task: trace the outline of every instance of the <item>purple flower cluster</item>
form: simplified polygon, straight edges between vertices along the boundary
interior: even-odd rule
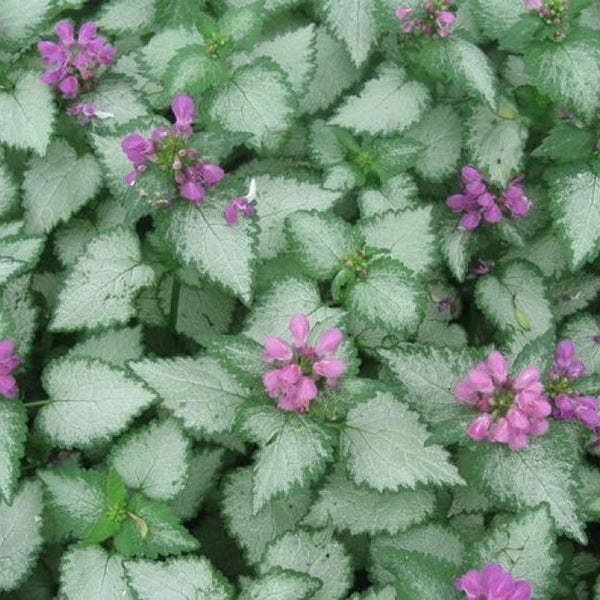
[[[521,184],[523,177],[519,176],[511,181],[498,197],[490,191],[482,173],[469,164],[461,169],[461,179],[463,187],[463,193],[449,196],[446,201],[447,206],[457,213],[466,213],[461,217],[460,226],[468,231],[477,228],[483,220],[489,223],[499,222],[503,218],[502,207],[514,218],[521,218],[527,215],[531,207],[531,203],[524,194]]]
[[[563,339],[556,347],[554,361],[549,372],[551,380],[548,391],[554,400],[555,407],[553,415],[556,419],[573,420],[578,420],[587,428],[593,431],[597,430],[599,423],[598,410],[600,402],[596,397],[581,395],[578,390],[573,387],[573,383],[579,378],[584,376],[586,372],[586,366],[580,361],[575,360],[576,349],[571,339]]]
[[[532,593],[532,586],[527,580],[516,580],[497,563],[490,563],[483,567],[480,571],[470,570],[455,581],[455,588],[465,593],[464,600],[530,600]]]
[[[41,80],[46,84],[55,87],[66,99],[75,99],[81,89],[85,91],[90,91],[98,80],[100,71],[104,68],[111,65],[117,52],[116,48],[109,45],[104,37],[97,35],[97,28],[95,22],[87,22],[80,27],[76,38],[73,24],[66,20],[56,23],[55,29],[58,36],[58,43],[44,40],[38,42],[38,49],[42,57],[42,61],[48,68],[41,76]],[[76,104],[70,108],[69,113],[81,115],[88,120],[95,114],[97,108],[89,104]]]
[[[530,435],[542,435],[550,428],[546,418],[551,414],[555,419],[568,420],[578,420],[600,440],[600,420],[599,416],[600,400],[595,397],[582,395],[573,384],[586,373],[586,367],[581,361],[575,360],[576,349],[571,339],[564,339],[557,345],[553,363],[548,373],[550,381],[545,387],[540,380],[540,371],[534,366],[529,366],[522,370],[514,380],[508,376],[506,358],[500,353],[495,351],[489,354],[485,361],[474,366],[464,380],[457,382],[454,391],[456,400],[478,409],[483,413],[471,422],[466,432],[471,439],[505,443],[513,450],[518,450],[528,445]],[[599,440],[592,445],[600,445]]]
[[[541,435],[547,432],[549,424],[546,418],[552,413],[552,407],[544,391],[544,387],[540,379],[540,371],[534,366],[529,366],[522,370],[514,379],[509,377],[506,358],[499,352],[495,351],[490,353],[484,362],[476,364],[467,374],[466,378],[456,384],[454,392],[457,401],[467,404],[483,413],[469,425],[467,433],[472,440],[489,440],[487,441],[507,444],[511,450],[518,450],[527,446],[531,435]]]
[[[20,365],[20,358],[14,354],[14,340],[7,339],[0,342],[0,394],[12,399],[17,395],[17,383],[13,375],[13,371]]]
[[[315,346],[308,345],[308,338],[311,327],[307,317],[302,314],[296,314],[291,319],[289,325],[292,341],[291,345],[278,336],[268,336],[264,341],[264,361],[270,363],[278,362],[281,367],[264,372],[263,382],[269,398],[278,399],[278,406],[281,410],[300,412],[306,411],[318,393],[316,382],[321,378],[325,378],[327,386],[335,386],[347,368],[345,361],[334,357],[344,339],[340,329],[334,328],[326,330],[320,336]]]
[[[456,20],[456,16],[450,9],[453,4],[453,0],[426,0],[423,5],[422,11],[415,16],[415,8],[403,5],[398,7],[394,13],[397,18],[402,21],[400,28],[402,32],[407,34],[411,33],[423,35],[435,39],[448,37],[451,33],[452,26]]]
[[[162,126],[154,130],[148,140],[138,133],[128,134],[122,141],[122,149],[135,168],[125,177],[125,183],[130,186],[134,185],[138,175],[146,170],[148,166],[153,164],[170,175],[178,186],[179,194],[193,204],[198,205],[204,200],[205,188],[212,187],[223,179],[225,171],[219,166],[202,162],[196,149],[189,146],[188,139],[192,132],[192,124],[195,114],[194,102],[191,97],[185,94],[177,94],[173,100],[171,108],[176,118],[175,124],[170,128]]]

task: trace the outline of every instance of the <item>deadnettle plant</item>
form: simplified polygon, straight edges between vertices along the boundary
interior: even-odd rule
[[[296,314],[290,319],[289,328],[291,336],[291,344],[276,335],[265,338],[263,360],[268,363],[277,363],[278,368],[266,371],[262,377],[265,389],[270,398],[277,399],[279,408],[287,411],[304,412],[309,408],[310,404],[318,395],[318,382],[324,379],[327,386],[334,387],[347,368],[345,361],[335,357],[343,340],[342,330],[336,328],[328,329],[319,336],[317,343],[313,346],[308,343],[311,326],[307,317],[302,314]]]
[[[170,600],[176,598],[239,600],[600,600],[600,3],[589,0],[0,0],[0,599],[19,600]]]

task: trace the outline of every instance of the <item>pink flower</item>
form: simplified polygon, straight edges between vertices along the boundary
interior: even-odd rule
[[[529,10],[538,10],[542,8],[543,4],[543,0],[525,0],[524,5],[525,3],[525,8]]]
[[[78,79],[74,76],[68,76],[61,81],[57,86],[58,90],[62,92],[63,96],[66,98],[72,99],[77,96],[78,88]]]
[[[504,570],[500,564],[490,563],[483,567],[480,571],[472,570],[468,571],[454,582],[455,588],[459,591],[465,592],[464,600],[530,600],[532,593],[531,584],[525,580],[515,580],[510,573]]]
[[[190,135],[192,132],[192,124],[195,114],[195,109],[193,99],[187,94],[180,93],[175,96],[172,102],[171,107],[176,119],[173,129],[175,133],[180,133],[186,135]]]
[[[74,28],[72,23],[66,20],[58,22],[55,26],[55,30],[59,38],[62,45],[68,48],[72,47],[74,43]]]
[[[277,360],[287,363],[291,362],[293,355],[293,350],[286,341],[276,336],[268,336],[263,343],[265,350],[263,357],[264,362],[273,362]]]
[[[490,353],[484,362],[476,364],[467,374],[465,380],[457,382],[454,392],[456,400],[482,412],[467,428],[467,434],[473,439],[507,444],[513,450],[519,450],[528,444],[530,435],[540,435],[546,432],[548,428],[547,418],[553,409],[544,392],[544,387],[540,380],[540,372],[536,367],[530,366],[522,370],[514,380],[509,376],[506,358],[500,353],[496,351]]]
[[[290,320],[289,326],[292,342],[291,344],[277,336],[266,336],[263,345],[265,350],[263,360],[269,363],[280,363],[280,367],[266,371],[263,376],[263,383],[268,396],[278,400],[278,407],[283,410],[302,412],[308,409],[312,400],[318,395],[317,380],[324,378],[328,386],[335,386],[347,368],[345,361],[334,357],[343,339],[342,332],[338,329],[328,329],[322,333],[314,347],[308,343],[311,326],[307,317],[302,314],[294,314]]]
[[[95,38],[96,38],[97,30],[96,24],[93,22],[87,22],[80,27],[78,35],[78,44],[83,47],[87,47],[91,42],[92,44]]]
[[[574,343],[569,339],[564,339],[559,342],[555,351],[555,358],[550,370],[550,375],[552,379],[557,379],[561,377],[566,378],[569,382],[585,375],[586,371],[586,367],[582,362],[574,360],[576,351]]]
[[[98,115],[102,116],[106,113],[101,113],[96,106],[92,104],[82,103],[73,103],[68,107],[66,111],[68,115],[75,116],[80,116],[79,120],[81,124],[87,124],[92,120],[94,116]]]
[[[230,225],[234,225],[238,223],[239,210],[246,216],[250,217],[254,215],[256,211],[254,206],[251,203],[257,198],[256,183],[254,177],[250,183],[248,195],[234,198],[227,206],[224,213],[226,222]]]
[[[408,6],[401,6],[396,9],[394,13],[397,18],[401,20],[405,19],[407,16],[411,14],[414,10],[412,7]]]
[[[12,399],[17,395],[17,383],[13,375],[13,371],[20,365],[20,358],[13,354],[14,350],[14,341],[11,339],[6,339],[0,342],[0,394]]]
[[[345,362],[339,359],[331,358],[327,359],[322,359],[313,364],[313,373],[325,377],[328,386],[335,386],[340,376],[346,371],[347,367]]]
[[[315,347],[315,353],[319,356],[324,356],[329,354],[333,354],[337,352],[343,340],[343,335],[341,330],[337,328],[332,328],[325,331],[321,334]]]
[[[224,170],[220,166],[216,165],[209,164],[203,163],[197,163],[196,170],[198,175],[202,180],[207,187],[212,187],[222,180],[225,174]]]
[[[531,203],[524,194],[521,186],[521,182],[524,176],[519,176],[511,181],[501,195],[501,200],[506,207],[510,210],[511,214],[514,218],[521,218],[527,215],[531,207]]]
[[[69,21],[64,20],[57,23],[55,27],[58,38],[58,43],[44,40],[38,42],[38,49],[42,57],[43,64],[51,68],[41,75],[41,80],[48,85],[54,86],[65,98],[72,99],[76,97],[80,89],[89,90],[94,82],[98,80],[101,69],[112,64],[117,50],[108,44],[105,38],[97,35],[97,29],[95,23],[87,22],[80,27],[76,42],[74,28]]]
[[[200,184],[192,180],[188,180],[180,185],[179,189],[181,196],[187,199],[193,204],[199,204],[203,201],[205,193],[204,188]]]
[[[137,133],[128,134],[121,142],[121,146],[128,159],[132,162],[135,167],[143,164],[154,155],[155,151],[154,144]]]
[[[455,15],[449,11],[443,10],[437,12],[436,17],[437,22],[442,26],[446,26],[450,25],[456,21]]]

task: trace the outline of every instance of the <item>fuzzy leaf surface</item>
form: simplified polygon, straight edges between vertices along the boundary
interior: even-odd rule
[[[104,478],[94,470],[78,469],[61,470],[55,471],[48,469],[38,474],[45,485],[50,505],[66,526],[76,537],[83,538],[89,529],[103,517],[106,499]]]
[[[532,600],[542,600],[552,593],[558,572],[559,562],[555,539],[554,525],[547,506],[542,504],[535,508],[525,510],[506,523],[502,523],[494,528],[472,548],[471,561],[476,567],[491,563],[499,563],[516,579],[525,579],[531,583],[533,592]]]
[[[494,107],[496,102],[496,78],[492,64],[480,48],[470,42],[455,36],[449,36],[447,38],[423,45],[418,58],[421,65],[434,77],[438,77],[441,73],[454,84],[465,88],[474,95],[482,97],[490,106]]]
[[[562,106],[587,119],[591,118],[600,101],[600,45],[597,39],[576,37],[559,44],[548,41],[539,43],[530,47],[525,56],[525,64],[527,72],[540,92],[548,95]]]
[[[517,174],[523,161],[524,148],[527,137],[527,130],[518,114],[510,108],[511,118],[504,118],[492,110],[484,103],[474,108],[467,122],[467,130],[466,143],[472,164],[476,165],[487,175],[486,179],[498,186],[504,188],[511,177]]]
[[[317,528],[327,526],[330,518],[335,528],[340,531],[346,530],[353,535],[364,533],[373,535],[383,532],[392,534],[422,521],[433,511],[435,499],[431,492],[423,489],[413,490],[403,490],[396,492],[376,492],[365,486],[358,486],[351,482],[341,468],[337,469],[328,478],[318,493],[318,499],[312,505],[309,513],[302,523]]]
[[[273,152],[280,146],[292,122],[295,111],[294,97],[286,75],[280,67],[271,61],[263,58],[239,69],[234,74],[231,82],[219,88],[213,98],[210,114],[225,130],[233,132],[246,132],[252,134],[251,147]]]
[[[167,420],[161,423],[157,423],[133,435],[121,443],[112,451],[111,462],[127,487],[141,490],[147,497],[159,500],[169,500],[182,490],[186,480],[188,467],[189,440],[184,435],[179,425],[173,420]]]
[[[320,580],[324,585],[311,597],[315,600],[338,600],[344,597],[350,587],[351,579],[351,570],[350,561],[342,544],[334,539],[319,539],[319,532],[312,534],[302,530],[298,530],[283,535],[269,547],[259,568],[260,574],[265,574],[275,567],[305,573]]]
[[[273,498],[289,493],[295,485],[302,485],[317,478],[323,471],[326,463],[332,459],[333,436],[326,428],[301,414],[283,411],[270,404],[257,404],[249,406],[242,411],[238,419],[243,435],[260,446],[256,454],[253,470],[253,513],[257,513]]]
[[[238,383],[230,373],[223,368],[214,357],[201,357],[196,359],[188,357],[153,361],[148,359],[129,365],[135,374],[158,393],[165,407],[181,420],[186,428],[194,432],[223,433],[230,431],[238,409],[247,397],[247,390]]]
[[[127,375],[124,371],[97,360],[64,358],[52,362],[45,370],[43,376],[43,384],[52,402],[41,408],[37,416],[37,421],[43,432],[63,447],[69,448],[87,446],[97,441],[106,440],[124,430],[132,419],[155,400],[155,396],[151,391]]]
[[[287,249],[287,245],[283,231],[285,219],[288,215],[300,210],[313,210],[321,212],[330,209],[341,196],[340,192],[322,189],[319,185],[284,176],[273,177],[268,175],[258,175],[256,179],[258,197],[257,202],[257,212],[260,218],[259,251],[260,257],[264,259],[273,257]]]
[[[178,257],[186,264],[192,264],[202,273],[249,304],[252,297],[252,283],[256,233],[255,226],[247,219],[241,219],[237,226],[233,227],[227,224],[224,217],[222,208],[211,202],[198,207],[189,206],[180,206],[173,210],[165,225],[166,230],[165,235]]]
[[[0,404],[0,501],[11,502],[13,497],[20,472],[20,461],[25,452],[25,442],[27,434],[27,416],[26,411],[21,402],[1,399]]]
[[[73,547],[64,554],[61,560],[60,597],[66,600],[106,600],[106,598],[117,598],[127,600],[133,600],[133,595],[127,582],[123,565],[123,558],[117,554],[109,554],[99,546],[81,548]]]
[[[450,175],[456,168],[462,145],[462,131],[461,120],[457,112],[451,107],[447,105],[438,105],[426,114],[418,125],[410,132],[412,137],[423,145],[414,168],[423,178],[435,181],[440,180]]]
[[[55,330],[71,330],[85,328],[90,329],[109,326],[118,323],[126,323],[134,314],[133,300],[141,289],[154,283],[154,272],[150,266],[143,264],[138,238],[133,232],[123,228],[117,228],[97,237],[89,243],[69,274],[59,296],[58,303],[51,326]]]
[[[32,72],[26,72],[18,79],[13,92],[0,92],[0,141],[8,145],[23,149],[34,149],[39,155],[44,156],[50,139],[54,118],[54,112],[51,89],[40,81],[37,74]],[[19,4],[19,11],[23,6]]]
[[[576,488],[577,483],[573,472],[576,458],[570,437],[561,423],[553,423],[550,434],[535,438],[524,451],[513,452],[499,444],[478,443],[476,449],[466,451],[459,461],[463,475],[468,482],[503,504],[515,508],[535,507],[544,501],[549,504],[551,514],[556,524],[557,531],[584,543],[586,538],[577,501]]]
[[[430,103],[430,97],[427,88],[419,82],[407,80],[406,73],[402,68],[389,64],[385,64],[379,70],[377,77],[368,81],[360,92],[358,96],[351,96],[347,98],[330,122],[334,124],[349,128],[358,133],[365,133],[376,134],[387,133],[391,130],[398,132],[405,130],[419,120]]]
[[[127,562],[125,567],[129,581],[139,600],[184,600],[191,598],[198,600],[231,600],[233,596],[231,587],[220,573],[219,574],[205,557],[180,557],[164,563],[159,563],[143,560],[132,562]]]
[[[0,502],[0,591],[14,590],[36,563],[38,553],[42,543],[41,531],[43,506],[41,485],[37,482],[30,481],[23,484],[13,499],[11,505]]]
[[[322,213],[298,211],[294,213],[288,218],[286,232],[289,244],[299,255],[307,273],[319,280],[328,280],[343,266],[344,261],[360,244],[360,237],[355,234],[351,225],[340,219],[328,213]]]
[[[513,261],[502,270],[488,275],[477,282],[475,295],[477,304],[484,313],[501,331],[512,335],[511,348],[518,352],[528,342],[545,333],[553,325],[553,318],[544,282],[540,272],[531,263],[524,261]]]
[[[240,595],[240,600],[306,600],[312,596],[322,585],[321,580],[296,571],[274,568],[252,582]]]
[[[58,223],[67,219],[84,205],[97,192],[101,179],[100,167],[94,157],[88,153],[78,159],[75,152],[65,140],[58,140],[50,145],[44,158],[33,158],[26,173],[24,183],[24,204],[26,212],[25,216],[27,231],[35,234],[46,233]]]
[[[316,68],[304,95],[300,99],[299,103],[300,113],[312,114],[322,109],[329,108],[342,92],[358,81],[360,72],[353,63],[344,45],[329,34],[325,27],[320,27],[317,31],[315,46],[315,56]]]
[[[281,535],[293,529],[308,511],[311,498],[308,489],[299,488],[288,497],[276,498],[265,503],[256,514],[253,508],[253,469],[245,468],[232,473],[224,486],[223,512],[229,530],[244,550],[251,564],[259,564],[266,548],[270,543]]]
[[[404,265],[389,258],[381,258],[369,265],[366,278],[362,280],[358,280],[348,293],[347,306],[351,313],[373,325],[394,333],[402,334],[415,331],[423,315],[424,301],[424,291],[421,285]]]
[[[378,392],[374,397],[359,403],[348,412],[347,421],[340,438],[340,450],[352,479],[358,484],[365,484],[381,492],[385,490],[397,491],[401,486],[413,489],[417,483],[448,484],[459,484],[464,483],[456,468],[448,460],[448,453],[439,446],[424,446],[429,434],[426,428],[419,421],[417,414],[412,412],[389,392]]]
[[[323,8],[327,25],[336,37],[344,43],[355,64],[359,66],[366,60],[377,38],[377,23],[375,17],[375,10],[376,4],[374,0],[326,0]]]
[[[589,169],[581,167],[560,174],[553,178],[550,196],[551,207],[558,236],[567,255],[572,269],[580,268],[584,263],[593,260],[600,249],[600,178]]]
[[[414,272],[420,274],[428,270],[437,261],[437,242],[432,227],[431,207],[422,207],[413,210],[409,209],[402,211],[389,211],[366,220],[360,222],[360,230],[364,235],[366,244],[384,250],[389,250],[389,256],[402,263]]]

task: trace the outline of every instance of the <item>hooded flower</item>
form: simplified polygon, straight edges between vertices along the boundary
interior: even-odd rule
[[[199,152],[188,145],[188,139],[192,132],[192,124],[195,113],[195,108],[192,98],[185,94],[177,94],[172,101],[171,107],[176,122],[169,128],[162,126],[155,129],[148,139],[137,133],[128,134],[123,140],[121,146],[134,168],[125,178],[125,183],[130,186],[135,184],[138,174],[155,165],[162,171],[170,174],[178,189],[179,195],[193,204],[200,204],[204,200],[206,189],[215,185],[223,179],[225,173],[220,166],[203,162],[198,159]]]
[[[588,429],[595,431],[599,424],[598,410],[600,402],[596,397],[582,395],[574,386],[575,381],[586,374],[586,367],[581,361],[575,360],[576,350],[575,345],[571,339],[563,339],[557,344],[554,360],[549,372],[551,382],[548,387],[550,395],[553,397],[555,406],[553,416],[558,419],[569,420],[578,420]]]
[[[82,25],[76,38],[73,24],[68,21],[64,20],[57,23],[55,27],[58,38],[57,42],[43,40],[38,43],[38,49],[41,55],[43,64],[48,68],[41,76],[41,80],[48,85],[55,87],[66,99],[75,99],[80,91],[89,91],[98,80],[102,70],[111,65],[117,52],[115,47],[109,45],[104,37],[97,35],[96,23],[88,22]],[[94,115],[97,108],[89,105],[81,105],[87,107],[84,116],[89,121]],[[81,114],[78,112],[68,114]]]
[[[245,196],[237,197],[231,201],[225,210],[224,214],[226,222],[230,225],[234,225],[238,223],[239,218],[238,217],[240,210],[245,216],[250,217],[254,215],[256,211],[252,203],[256,198],[257,194],[256,187],[256,180],[253,178],[250,183],[248,194]]]
[[[479,363],[468,372],[466,378],[456,384],[454,392],[456,400],[482,412],[469,426],[467,432],[471,439],[507,444],[511,450],[518,450],[528,445],[530,435],[540,435],[547,432],[549,425],[546,419],[552,411],[551,405],[544,393],[544,387],[540,380],[540,371],[534,366],[525,367],[514,379],[508,376],[507,361],[501,353],[494,351],[488,355],[485,362]]]
[[[471,570],[455,580],[455,589],[465,593],[464,600],[530,600],[532,593],[532,586],[528,581],[515,579],[498,564],[490,562],[479,571]]]
[[[482,221],[493,223],[499,222],[503,218],[502,207],[514,218],[522,218],[528,214],[531,204],[524,194],[521,186],[522,176],[518,177],[510,182],[499,198],[495,197],[489,189],[482,173],[469,164],[461,169],[461,179],[464,193],[452,195],[446,199],[447,206],[457,213],[466,213],[461,217],[460,225],[463,229],[470,230],[477,228]]]
[[[17,383],[13,375],[13,371],[20,365],[20,358],[14,354],[14,341],[11,339],[7,339],[0,342],[0,394],[12,399],[16,396],[17,390]]]
[[[327,386],[335,386],[347,368],[345,361],[334,357],[344,339],[341,330],[334,328],[324,331],[319,337],[316,345],[312,346],[308,342],[311,327],[306,315],[296,314],[290,319],[289,328],[291,336],[291,344],[276,335],[265,338],[263,360],[268,363],[279,363],[279,368],[269,370],[262,377],[268,396],[278,400],[278,407],[283,410],[301,412],[307,410],[311,402],[318,394],[317,382],[324,377]]]

